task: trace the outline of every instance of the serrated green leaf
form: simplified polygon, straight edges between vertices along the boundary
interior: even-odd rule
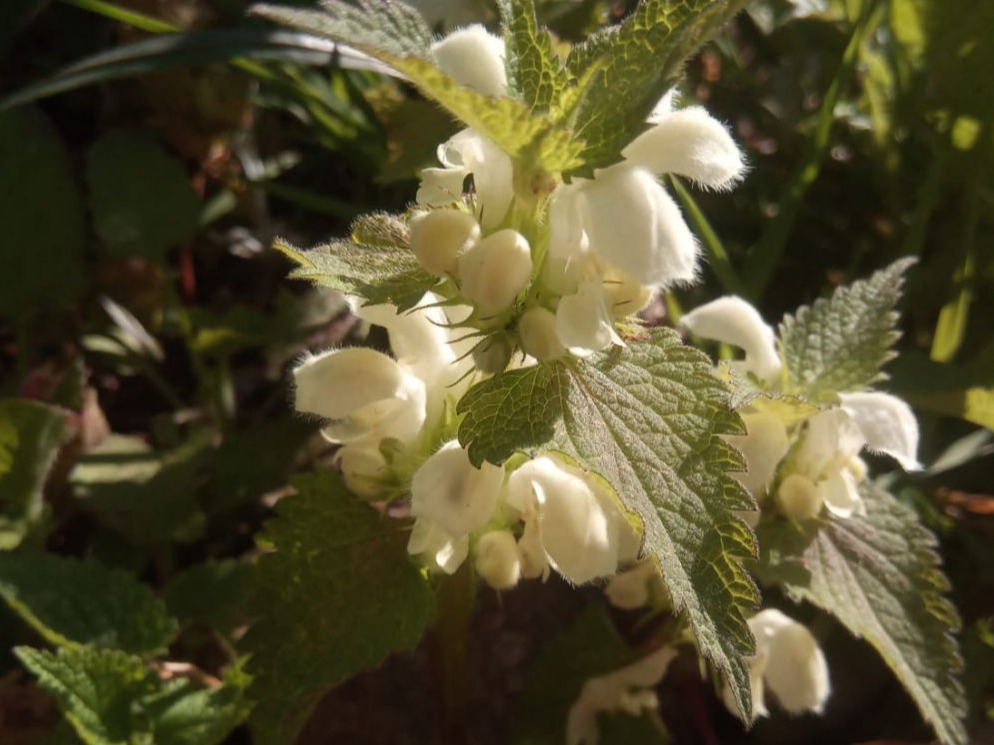
[[[90,745],[125,745],[134,742],[133,735],[146,729],[133,711],[133,703],[156,691],[155,674],[145,668],[141,659],[117,650],[101,650],[90,647],[58,650],[58,654],[20,646],[15,652],[24,665],[37,676],[40,686],[56,699],[64,714],[82,738]]]
[[[904,273],[915,260],[903,259],[865,279],[837,289],[830,298],[821,298],[811,306],[804,306],[793,315],[785,316],[779,327],[781,355],[785,370],[784,390],[789,393],[800,392],[816,400],[842,392],[859,391],[884,378],[880,368],[895,356],[891,348],[900,335],[896,328],[898,317],[896,307],[900,297]]]
[[[745,5],[745,0],[644,0],[622,24],[602,30],[572,50],[567,61],[569,69],[578,80],[593,70],[568,125],[586,144],[581,156],[583,167],[568,175],[590,176],[593,170],[620,161],[622,149],[647,126],[646,119],[661,97],[679,81],[685,60],[716,33],[721,26]]]
[[[571,83],[568,71],[553,51],[551,38],[547,32],[538,28],[533,0],[501,0],[498,4],[503,22],[509,95],[520,98],[533,110],[548,111]]]
[[[728,406],[729,391],[712,375],[710,362],[701,352],[681,344],[671,331],[655,331],[648,342],[633,345],[595,365],[573,360],[558,361],[487,380],[482,393],[468,392],[478,407],[467,408],[459,433],[461,443],[486,460],[499,463],[508,452],[561,449],[604,477],[613,486],[628,509],[638,513],[644,524],[646,553],[658,561],[675,609],[686,612],[702,652],[731,679],[743,712],[748,710],[748,666],[744,658],[753,652],[753,642],[744,615],[758,602],[756,589],[741,563],[756,551],[753,534],[733,512],[755,508],[750,498],[729,472],[742,468],[741,458],[720,436],[742,432],[741,422]],[[531,421],[518,400],[522,390],[530,390]],[[544,448],[535,441],[551,429],[555,435]],[[487,425],[503,422],[496,434],[485,435]]]
[[[110,569],[92,560],[84,561],[47,554],[0,554],[0,596],[50,643],[60,646],[76,647],[88,644],[119,649],[136,654],[152,656],[163,652],[176,633],[177,622],[168,615],[165,604],[146,586],[128,573]]]
[[[0,221],[3,231],[4,248],[0,253],[0,316],[19,318],[59,304],[72,305],[84,275],[82,259],[86,236],[85,214],[72,171],[72,165],[55,129],[44,115],[32,107],[0,113]]]
[[[914,699],[925,719],[933,725],[940,739],[949,745],[967,742],[963,724],[966,708],[959,676],[962,664],[953,635],[960,625],[955,609],[944,596],[950,585],[939,569],[935,538],[919,521],[915,514],[885,491],[868,485],[863,491],[867,515],[844,520],[824,518],[799,524],[779,519],[761,524],[759,533],[763,554],[757,573],[763,583],[781,586],[795,600],[807,600],[834,615],[855,635],[864,637],[876,648]]]
[[[262,745],[291,743],[322,693],[363,669],[373,666],[393,651],[413,648],[420,639],[431,612],[433,598],[427,580],[406,555],[406,532],[400,524],[384,519],[346,491],[338,474],[323,472],[294,480],[299,493],[278,503],[277,518],[267,524],[260,541],[276,550],[260,560],[255,575],[253,608],[259,618],[243,642],[252,655],[249,668],[255,679],[249,693],[257,703],[252,719],[256,741]]]
[[[559,172],[580,166],[583,144],[570,132],[558,126],[547,116],[530,110],[524,102],[512,98],[487,96],[461,86],[433,65],[429,48],[411,45],[394,31],[389,15],[391,8],[404,7],[401,3],[366,3],[358,16],[352,16],[357,10],[343,2],[334,1],[325,5],[323,11],[303,11],[268,5],[255,5],[251,12],[274,21],[347,44],[383,62],[404,75],[427,97],[437,102],[451,114],[493,142],[513,159],[525,160],[532,169]],[[354,32],[355,23],[368,29],[360,34]],[[385,29],[385,36],[379,32],[381,24]]]
[[[245,719],[249,708],[244,700],[242,686],[237,684],[208,689],[199,688],[187,680],[161,681],[153,671],[145,667],[141,658],[119,651],[86,647],[59,650],[57,654],[25,647],[14,650],[24,665],[37,676],[40,686],[54,697],[79,736],[89,745],[212,745],[222,741],[232,729]]]
[[[197,231],[200,204],[181,163],[169,154],[154,140],[130,132],[118,131],[104,135],[93,146],[87,156],[87,180],[90,191],[90,203],[95,228],[107,253],[115,257],[139,256],[162,263],[167,249],[190,238]]]
[[[41,517],[43,506],[42,489],[61,445],[67,440],[70,432],[66,419],[67,412],[35,401],[11,399],[0,401],[0,550],[10,550],[17,547],[32,524]]]
[[[515,745],[549,745],[564,741],[565,725],[569,709],[578,698],[587,679],[608,674],[639,660],[639,654],[625,645],[611,625],[602,607],[590,607],[546,646],[527,672],[527,685],[513,719],[515,726],[512,741]],[[614,715],[603,713],[598,715],[602,745],[646,745],[669,742],[667,737],[645,715],[637,717],[620,712]]]
[[[252,566],[235,560],[207,561],[195,566],[178,575],[165,590],[163,598],[170,612],[183,624],[198,622],[206,623],[222,634],[229,635],[236,625],[244,621],[245,605],[248,595]]]

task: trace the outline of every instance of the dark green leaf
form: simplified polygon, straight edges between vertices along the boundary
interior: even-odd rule
[[[72,304],[83,275],[82,255],[86,229],[83,208],[68,157],[56,132],[44,115],[32,108],[0,113],[0,222],[3,232],[4,249],[0,251],[0,316],[20,318],[46,307]]]
[[[115,257],[138,256],[162,263],[167,249],[190,238],[197,231],[200,205],[182,164],[151,139],[130,132],[118,131],[104,135],[90,150],[87,160],[87,175],[94,226],[104,245],[106,253]]]
[[[900,335],[896,328],[898,317],[896,307],[900,297],[904,273],[915,260],[906,258],[866,279],[837,289],[830,298],[821,298],[810,307],[804,306],[793,315],[785,316],[780,325],[781,357],[784,363],[786,380],[784,390],[788,392],[802,392],[815,399],[840,392],[858,391],[885,377],[881,372],[882,366],[896,355],[890,348]]]
[[[164,592],[163,598],[170,612],[176,616],[181,624],[196,622],[206,623],[219,632],[228,635],[240,623],[244,621],[252,568],[249,564],[233,560],[220,560],[196,565],[174,578]]]
[[[728,391],[712,374],[710,361],[698,351],[682,345],[673,333],[659,330],[645,343],[634,344],[595,365],[572,360],[545,364],[546,370],[497,376],[472,399],[460,428],[460,441],[483,459],[498,463],[510,452],[561,449],[604,477],[616,490],[626,507],[639,515],[645,527],[644,551],[658,561],[675,609],[686,612],[702,653],[731,678],[743,711],[748,710],[748,667],[745,658],[754,648],[744,617],[757,602],[757,591],[741,563],[755,553],[754,536],[733,512],[752,508],[752,501],[729,472],[741,468],[741,458],[720,436],[742,432],[740,420],[728,407]],[[519,408],[520,389],[528,390],[530,413]],[[554,437],[544,448],[535,441],[554,428]],[[487,431],[487,423],[507,422],[493,431]]]
[[[376,664],[392,651],[414,648],[420,639],[432,609],[432,595],[427,580],[407,556],[405,548],[407,533],[401,525],[385,519],[347,492],[337,474],[325,472],[296,479],[299,494],[280,501],[277,518],[267,524],[260,541],[276,551],[263,557],[255,573],[253,609],[259,618],[245,639],[245,648],[252,654],[249,669],[256,679],[250,692],[257,705],[252,717],[256,743],[280,745],[291,742],[322,693],[358,672]]]
[[[140,655],[155,655],[163,652],[176,633],[176,621],[167,614],[165,605],[150,589],[128,573],[110,569],[92,560],[83,562],[50,554],[0,554],[0,596],[50,643],[74,648],[86,644],[117,649]]]
[[[28,530],[41,516],[43,508],[43,487],[60,447],[68,438],[70,431],[66,420],[67,412],[38,402],[23,400],[1,400],[0,405],[0,511],[0,551],[13,549],[19,544]]]
[[[569,73],[553,51],[551,38],[546,31],[538,29],[533,0],[500,0],[499,5],[504,26],[504,33],[509,94],[513,97],[519,97],[532,109],[548,111],[570,84]]]
[[[959,674],[963,665],[952,634],[961,626],[955,610],[945,596],[950,585],[939,569],[935,537],[921,524],[914,513],[883,490],[868,485],[863,495],[868,515],[844,520],[826,518],[798,523],[778,519],[761,524],[759,535],[763,553],[757,574],[763,583],[778,585],[796,600],[807,600],[836,616],[855,635],[865,637],[879,652],[915,700],[925,719],[931,723],[942,741],[951,745],[967,742],[963,724],[965,704]]]

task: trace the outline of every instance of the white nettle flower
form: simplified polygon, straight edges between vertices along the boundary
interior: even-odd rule
[[[806,627],[775,609],[766,609],[747,621],[756,641],[756,654],[750,661],[750,671],[753,717],[769,715],[765,703],[765,689],[769,689],[777,699],[781,707],[791,714],[799,714],[807,711],[821,713],[831,692],[827,662],[816,640]],[[730,687],[726,684],[723,691],[723,702],[732,713],[738,713]]]
[[[743,412],[741,415],[747,431],[747,435],[724,435],[725,439],[741,452],[746,462],[746,471],[734,475],[754,497],[759,497],[765,492],[782,458],[787,454],[789,447],[789,438],[786,426],[781,418],[772,412],[757,410]]]
[[[553,196],[550,215],[551,230],[550,254],[565,258],[590,250],[644,285],[663,286],[694,279],[698,247],[676,204],[655,176],[669,173],[685,176],[704,186],[719,189],[728,188],[743,175],[744,167],[740,152],[725,127],[699,107],[670,111],[672,97],[666,96],[649,118],[651,126],[622,151],[625,161],[596,172],[592,180],[578,179],[558,187]]]
[[[624,610],[633,610],[643,607],[649,602],[650,596],[649,585],[660,576],[652,560],[646,560],[616,575],[610,579],[604,589],[605,594],[611,604]]]
[[[455,209],[438,209],[416,215],[410,222],[410,246],[419,261],[428,272],[438,277],[443,278],[457,274],[460,255],[478,242],[480,235],[480,227],[474,217],[461,210]]]
[[[511,229],[503,229],[489,235],[468,249],[460,256],[458,264],[461,291],[464,296],[473,302],[483,314],[496,314],[508,309],[513,303],[518,294],[528,284],[533,267],[529,243],[521,233]]]
[[[745,359],[737,363],[743,371],[751,373],[761,380],[773,385],[780,383],[781,363],[776,344],[776,335],[773,329],[763,321],[757,310],[746,301],[734,296],[726,296],[708,303],[681,317],[680,324],[696,335],[741,348],[745,353]]]
[[[469,535],[487,524],[493,514],[502,485],[504,473],[502,468],[485,462],[480,469],[472,466],[466,451],[454,440],[447,443],[424,462],[414,474],[411,489],[411,514],[417,519],[408,544],[410,554],[426,554],[431,561],[445,572],[452,573],[462,564],[468,553]]]
[[[606,675],[588,679],[585,683],[578,698],[568,712],[566,739],[567,745],[598,745],[600,732],[597,722],[597,714],[601,712],[610,713],[622,712],[638,717],[643,711],[654,709],[658,704],[653,688],[659,683],[678,653],[675,647],[664,646],[632,664]]]
[[[822,503],[836,517],[846,518],[856,514],[866,514],[858,484],[865,476],[865,468],[858,456],[863,448],[893,457],[905,470],[916,470],[921,467],[916,458],[919,435],[917,422],[909,406],[897,397],[881,392],[840,393],[841,407],[820,412],[808,419],[798,448],[790,459],[790,473],[786,474],[778,490],[778,498],[787,516],[803,519],[819,514]]]
[[[790,472],[783,474],[777,496],[786,515],[799,519],[814,517],[824,504],[836,517],[847,517],[864,511],[857,485],[866,473],[857,455],[865,447],[873,452],[892,456],[906,471],[920,468],[916,455],[919,437],[916,419],[906,403],[891,394],[871,391],[839,394],[840,406],[820,412],[807,420],[798,449],[790,456]],[[745,359],[736,363],[773,387],[779,387],[782,371],[775,333],[751,305],[737,297],[722,297],[681,317],[681,324],[697,335],[737,346],[745,351]],[[754,474],[741,479],[754,494],[766,484],[784,454],[783,437],[779,427],[765,415],[766,419],[753,419],[752,425],[759,428],[755,435],[734,443],[741,447]]]
[[[580,584],[615,573],[620,559],[635,559],[637,544],[634,532],[606,486],[590,474],[546,455],[527,462],[512,473],[507,483],[506,502],[520,512],[525,523],[525,529],[519,544],[522,563],[522,577],[547,576],[550,566],[572,583]]]
[[[502,221],[513,198],[513,168],[511,160],[498,146],[472,129],[464,129],[438,148],[437,155],[443,167],[425,169],[422,173],[422,182],[416,197],[418,204],[434,207],[446,206],[461,199],[465,178],[472,174],[476,195],[476,212],[484,228],[493,228]],[[489,96],[504,96],[507,89],[503,40],[490,34],[482,26],[477,25],[455,31],[432,46],[437,66],[461,85]]]

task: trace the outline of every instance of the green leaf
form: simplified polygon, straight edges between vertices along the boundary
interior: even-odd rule
[[[68,438],[71,431],[66,421],[67,412],[38,402],[26,400],[0,400],[0,551],[16,548],[34,523],[41,517],[43,509],[43,487],[61,446]]]
[[[898,317],[896,307],[900,297],[904,274],[914,259],[903,259],[876,273],[866,280],[859,280],[848,286],[837,288],[830,298],[821,298],[811,306],[801,307],[794,316],[786,315],[779,327],[781,354],[786,376],[784,387],[785,392],[802,392],[816,400],[839,393],[861,390],[886,377],[881,371],[882,366],[896,355],[891,348],[900,335],[896,328]]]
[[[538,29],[534,3],[530,0],[500,0],[499,6],[503,22],[509,95],[520,98],[533,110],[548,111],[571,83],[569,74],[552,49],[552,42],[548,32]]]
[[[950,586],[940,570],[935,539],[912,511],[882,489],[866,486],[863,495],[868,515],[844,520],[823,518],[798,524],[781,519],[761,524],[759,533],[763,554],[757,573],[762,583],[780,585],[794,600],[807,600],[834,615],[855,635],[864,637],[875,647],[912,696],[925,719],[933,725],[940,739],[947,744],[966,743],[963,721],[966,709],[959,673],[963,665],[953,635],[960,625],[955,609],[944,596]]]
[[[198,487],[203,479],[211,450],[210,434],[207,430],[195,433],[184,445],[165,453],[156,453],[139,437],[113,435],[97,448],[81,458],[69,477],[82,506],[95,514],[102,521],[140,545],[159,542],[194,540],[201,536],[204,528],[205,516],[199,500]]]
[[[95,229],[102,240],[106,253],[115,257],[139,256],[162,263],[167,249],[188,239],[197,231],[200,205],[182,164],[151,139],[124,130],[103,135],[93,146],[87,156],[87,180],[90,190],[90,203]]]
[[[241,693],[245,681],[210,689],[202,689],[183,679],[164,682],[138,658],[120,651],[86,647],[59,650],[57,654],[20,646],[15,651],[26,667],[38,677],[40,686],[54,696],[66,717],[84,741],[92,745],[216,745],[247,716],[248,708]]]
[[[110,569],[92,560],[83,562],[50,554],[0,554],[0,593],[6,602],[52,644],[71,647],[88,644],[119,649],[136,654],[152,656],[164,652],[177,630],[176,621],[167,614],[166,606],[150,589],[128,573]]]
[[[4,248],[0,253],[0,316],[19,318],[57,304],[72,305],[78,290],[83,273],[82,254],[85,242],[86,228],[83,206],[72,173],[71,163],[57,133],[46,117],[32,107],[0,114],[0,221],[3,231]]]
[[[245,639],[245,647],[252,655],[248,668],[255,678],[250,693],[257,703],[252,720],[256,743],[291,743],[322,693],[360,671],[376,664],[392,651],[412,649],[420,639],[433,607],[428,581],[406,555],[406,530],[399,524],[383,518],[347,492],[337,474],[324,472],[296,479],[294,484],[300,493],[277,503],[277,518],[267,524],[260,541],[276,551],[263,557],[255,572],[253,609],[259,618]]]
[[[424,270],[409,247],[409,229],[401,219],[387,215],[367,215],[353,226],[352,241],[336,241],[303,251],[281,240],[277,240],[274,247],[300,266],[289,275],[362,298],[369,304],[392,303],[401,311],[411,309],[439,280]]]
[[[181,624],[196,622],[206,623],[222,634],[229,635],[239,623],[244,621],[245,607],[251,580],[252,567],[248,564],[230,559],[198,564],[175,577],[164,592],[163,598],[170,612],[176,616]]]
[[[934,392],[908,392],[905,396],[909,402],[921,410],[944,415],[958,417],[978,425],[994,430],[994,387],[968,387]]]
[[[512,741],[515,745],[546,745],[563,742],[567,716],[570,708],[577,699],[587,679],[608,674],[637,661],[640,655],[623,643],[600,607],[592,606],[584,611],[571,625],[553,638],[528,670],[526,688],[519,700],[519,706],[513,718],[515,729]],[[611,745],[667,743],[668,739],[647,715],[636,717],[620,712],[613,715],[603,713],[597,716],[601,734],[600,742]]]
[[[602,30],[572,50],[567,61],[570,70],[578,80],[590,75],[568,126],[586,142],[581,157],[584,168],[574,170],[571,175],[589,176],[594,169],[604,167],[621,160],[621,150],[646,127],[646,119],[662,96],[679,81],[685,60],[719,30],[721,26],[745,5],[745,0],[644,0],[622,24]]]
[[[419,32],[393,20],[396,9],[406,7],[399,3],[365,3],[359,12],[351,5],[333,0],[320,11],[305,11],[267,5],[254,5],[251,12],[269,19],[341,42],[368,54],[403,74],[427,97],[435,101],[464,123],[492,141],[513,159],[526,161],[532,169],[557,172],[579,167],[583,144],[572,133],[555,125],[548,116],[531,111],[524,102],[510,98],[494,98],[458,85],[453,79],[436,68],[432,62],[430,48],[419,46],[422,42]]]
[[[701,352],[683,345],[672,331],[655,331],[648,342],[632,345],[594,365],[574,360],[560,361],[498,376],[485,383],[482,392],[469,391],[472,407],[462,407],[466,414],[459,431],[460,441],[480,458],[500,463],[508,452],[561,449],[604,477],[615,489],[628,509],[637,513],[645,526],[644,551],[658,561],[674,608],[687,614],[702,653],[731,679],[742,710],[748,712],[748,666],[744,658],[753,652],[753,641],[744,617],[757,603],[757,590],[741,563],[756,552],[752,531],[732,513],[753,508],[752,500],[728,472],[742,468],[741,458],[720,436],[742,432],[741,422],[728,406],[729,391],[712,375],[710,362]],[[555,435],[544,448],[537,441],[551,430]],[[525,390],[532,421],[518,399]],[[485,434],[489,425],[503,423],[496,433]]]

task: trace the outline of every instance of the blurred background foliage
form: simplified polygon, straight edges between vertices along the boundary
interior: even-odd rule
[[[418,173],[457,126],[410,88],[325,42],[250,19],[242,0],[4,0],[0,25],[0,551],[83,557],[130,573],[157,592],[181,627],[167,654],[212,677],[236,668],[256,532],[294,473],[329,461],[330,450],[288,406],[286,366],[306,349],[321,349],[361,335],[340,297],[285,280],[286,260],[268,248],[276,234],[304,246],[341,234],[362,211],[401,211],[413,199]],[[924,473],[901,478],[897,491],[937,533],[965,630],[962,635],[976,742],[994,742],[994,326],[987,304],[994,288],[994,4],[967,0],[758,0],[689,63],[681,95],[728,123],[748,155],[751,173],[732,194],[702,194],[690,184],[672,183],[709,259],[699,286],[671,295],[653,314],[664,323],[718,294],[737,293],[755,301],[768,321],[902,256],[917,256],[903,307],[903,337],[888,387],[914,404],[922,425]],[[662,692],[663,714],[677,742],[851,742],[876,739],[928,740],[914,709],[867,647],[821,618],[837,693],[825,717],[765,720],[749,736],[720,708],[691,665],[670,674]],[[479,742],[508,742],[529,667],[540,645],[597,595],[551,582],[497,599],[484,590],[472,648],[480,679]],[[309,742],[427,742],[431,648],[358,678],[328,696],[303,735]],[[6,650],[0,660],[0,742],[72,742],[51,701]],[[631,1],[546,0],[538,14],[565,44],[626,15]],[[489,0],[419,0],[436,29],[497,18]],[[0,606],[2,648],[40,643],[37,631]],[[227,741],[251,741],[243,725]],[[617,618],[632,638],[639,628]]]

